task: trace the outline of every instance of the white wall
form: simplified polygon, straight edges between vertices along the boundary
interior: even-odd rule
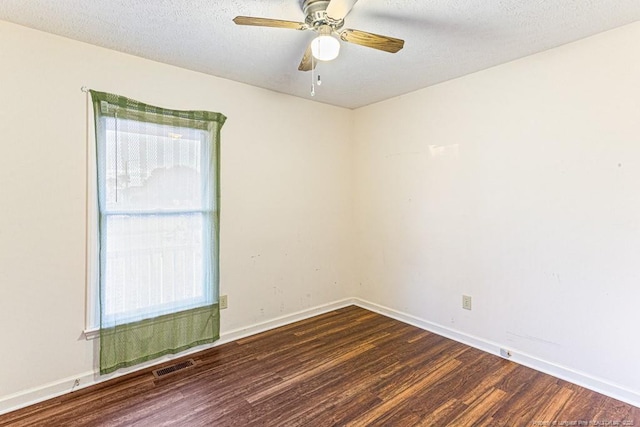
[[[222,312],[222,333],[247,327],[354,295],[352,263],[352,112],[145,60],[6,23],[0,22],[0,301],[0,407],[21,401],[15,395],[36,396],[39,389],[56,390],[56,385],[95,370],[93,343],[81,338],[84,322],[85,95],[80,91],[81,86],[121,94],[147,103],[179,109],[201,109],[221,112],[229,118],[222,131],[221,293],[229,295],[229,309]],[[332,123],[331,138],[311,129],[310,122]]]
[[[361,298],[482,342],[499,344],[540,363],[607,388],[632,391],[626,397],[640,403],[640,343],[637,339],[640,316],[637,304],[640,299],[640,48],[640,22],[610,32],[355,111],[357,249]],[[473,311],[461,310],[461,295],[473,296]]]

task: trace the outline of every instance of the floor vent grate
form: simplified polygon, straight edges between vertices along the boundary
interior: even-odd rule
[[[158,379],[177,372],[194,366],[197,364],[193,359],[188,359],[188,360],[181,362],[165,367],[154,370],[152,372],[155,378]]]

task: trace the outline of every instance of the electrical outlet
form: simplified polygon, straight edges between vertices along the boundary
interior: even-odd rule
[[[472,300],[471,296],[465,295],[463,295],[462,298],[462,308],[467,310],[471,310],[472,308]]]
[[[221,309],[227,309],[228,307],[228,296],[226,295],[221,295],[219,299],[220,310]]]

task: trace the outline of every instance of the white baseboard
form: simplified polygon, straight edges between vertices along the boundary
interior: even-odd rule
[[[338,301],[303,310],[267,321],[246,327],[240,328],[226,332],[222,335],[220,340],[215,344],[218,345],[233,341],[283,326],[315,316],[352,305],[358,305],[358,300],[354,298],[347,298]]]
[[[495,355],[500,355],[500,348],[507,348],[513,353],[509,360],[555,377],[572,383],[640,408],[640,393],[591,375],[519,352],[509,346],[504,345],[471,335],[386,307],[360,299],[355,299],[355,305],[431,332]]]
[[[70,392],[96,383],[93,372],[86,372],[77,375],[52,382],[17,393],[3,397],[0,401],[0,415],[37,403],[63,395]],[[74,382],[78,379],[81,385],[74,388]]]
[[[103,376],[99,375],[97,370],[83,373],[0,398],[0,415],[84,388],[165,362],[172,359],[178,358],[262,332],[286,325],[347,306],[356,304],[356,300],[351,298],[342,300],[314,307],[245,327],[221,333],[220,339],[214,343],[193,348],[175,355],[168,355],[158,359],[129,368],[119,370],[115,373]],[[74,387],[75,380],[79,380],[79,385]]]
[[[181,357],[305,319],[351,305],[355,305],[448,338],[489,353],[499,355],[499,349],[505,346],[446,327],[402,312],[357,298],[349,298],[335,302],[314,307],[245,327],[221,333],[220,339],[213,344],[197,347],[176,355],[171,355],[105,376],[101,376],[96,372],[87,372],[4,397],[0,399],[0,415],[74,391],[74,382],[78,379],[80,383],[75,390],[83,388],[137,371],[175,358]],[[514,351],[509,360],[578,385],[640,408],[640,393],[633,391],[599,378],[522,353]]]

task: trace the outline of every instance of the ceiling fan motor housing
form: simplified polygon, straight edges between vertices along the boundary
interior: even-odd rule
[[[344,19],[334,20],[328,17],[326,13],[326,10],[331,0],[304,0],[302,7],[305,15],[305,23],[312,28],[317,28],[328,25],[335,31],[339,30],[344,24]]]

